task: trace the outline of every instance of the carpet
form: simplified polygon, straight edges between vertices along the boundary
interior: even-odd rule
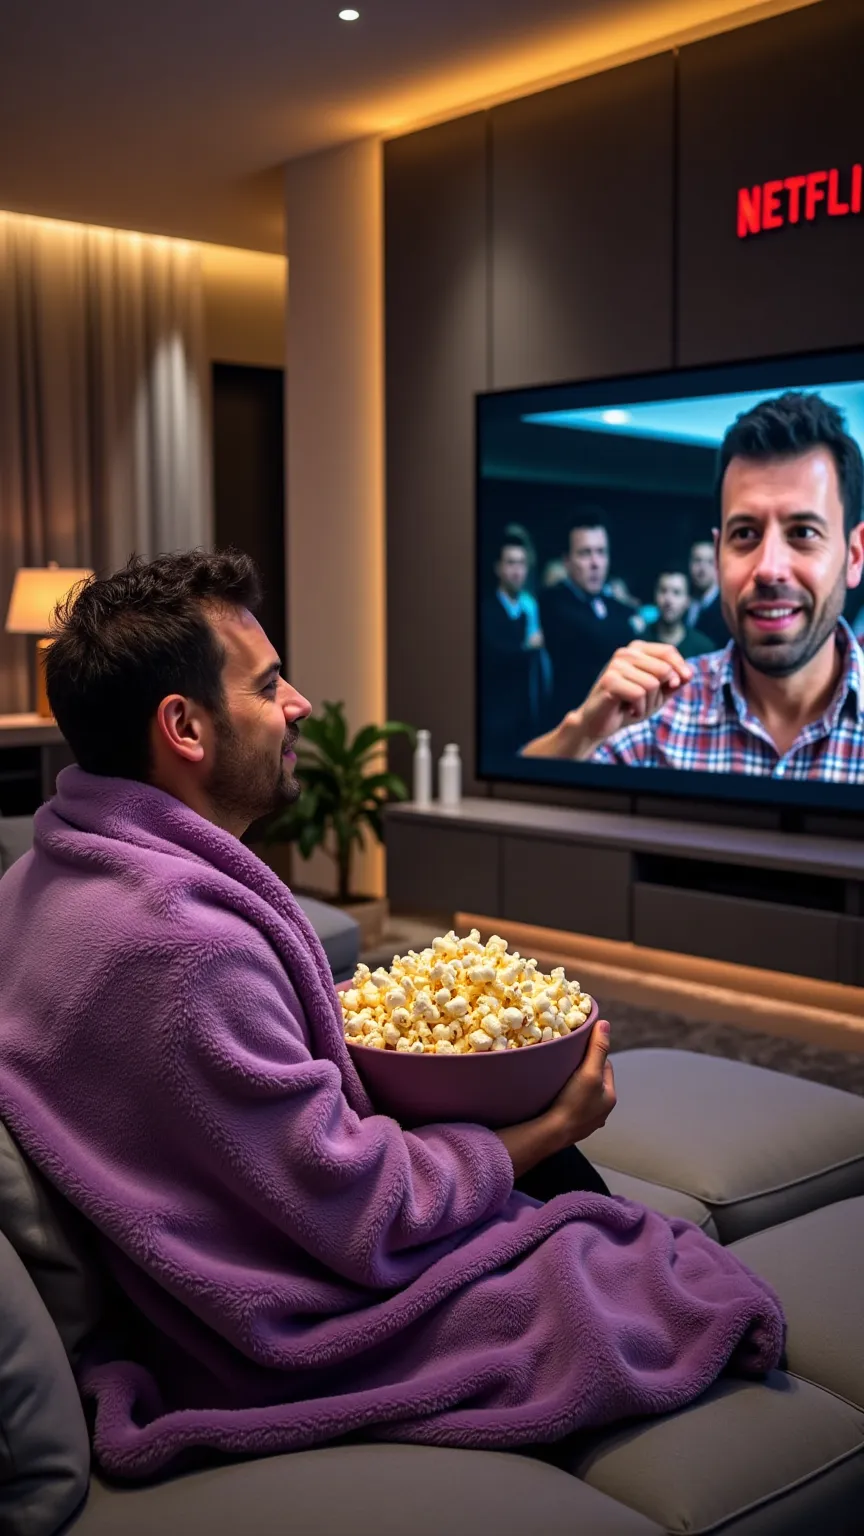
[[[864,1054],[825,1050],[808,1043],[763,1034],[741,1027],[700,1023],[683,1016],[615,1002],[608,1009],[611,1026],[612,1053],[635,1048],[673,1048],[743,1061],[783,1073],[801,1077],[864,1096]],[[436,926],[428,918],[392,917],[381,943],[360,958],[373,969],[380,965],[389,967],[394,957],[410,949],[421,950],[448,926],[441,919]]]

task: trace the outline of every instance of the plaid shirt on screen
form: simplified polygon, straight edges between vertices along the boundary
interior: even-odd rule
[[[864,784],[864,657],[848,625],[840,619],[837,638],[843,657],[843,671],[835,694],[824,715],[804,728],[790,749],[781,756],[759,719],[750,711],[737,683],[737,646],[733,640],[724,649],[693,659],[694,677],[651,718],[622,728],[593,753],[590,762],[629,766],[665,768],[847,784]]]

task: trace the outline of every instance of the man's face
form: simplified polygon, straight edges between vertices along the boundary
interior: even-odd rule
[[[224,821],[248,824],[297,800],[301,789],[294,775],[294,752],[300,721],[309,715],[312,706],[280,676],[280,660],[258,622],[249,612],[232,607],[209,617],[226,654],[223,675],[225,714],[213,717],[212,761],[203,787]]]
[[[695,593],[700,596],[710,591],[717,579],[714,545],[709,541],[695,543],[691,549],[689,574],[692,587]]]
[[[500,584],[509,595],[515,597],[523,590],[527,580],[528,572],[527,552],[524,547],[515,545],[505,545],[502,549],[500,558],[496,566],[496,573]]]
[[[663,623],[670,625],[680,622],[686,613],[690,603],[689,590],[686,578],[682,573],[669,573],[661,576],[658,581],[655,594],[655,601]]]
[[[608,575],[609,565],[609,545],[606,530],[602,527],[571,529],[567,568],[570,579],[589,596],[596,596],[602,591]]]
[[[791,675],[806,665],[830,637],[843,610],[847,589],[859,585],[862,574],[862,526],[856,527],[846,542],[836,465],[828,449],[816,448],[800,455],[762,462],[738,458],[731,461],[724,476],[721,501],[722,527],[717,539],[722,612],[747,661],[759,672],[780,677]]]

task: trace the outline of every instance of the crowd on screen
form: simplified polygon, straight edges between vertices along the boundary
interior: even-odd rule
[[[590,507],[579,511],[570,530],[566,554],[539,569],[533,542],[524,526],[512,524],[504,530],[493,565],[494,589],[483,605],[481,616],[481,693],[484,746],[494,758],[518,752],[522,745],[582,700],[616,649],[637,637],[672,644],[686,660],[724,647],[730,636],[722,615],[713,540],[708,538],[695,541],[679,565],[669,564],[657,572],[650,600],[635,597],[624,580],[610,575],[610,538],[601,509]]]

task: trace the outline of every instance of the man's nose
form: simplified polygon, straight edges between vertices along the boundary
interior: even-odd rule
[[[289,723],[308,718],[312,712],[311,703],[301,694],[289,684],[286,685],[288,692],[283,706],[286,719]]]
[[[791,551],[781,529],[777,527],[769,527],[765,532],[759,548],[754,577],[757,582],[764,585],[775,585],[789,581],[791,566]]]

